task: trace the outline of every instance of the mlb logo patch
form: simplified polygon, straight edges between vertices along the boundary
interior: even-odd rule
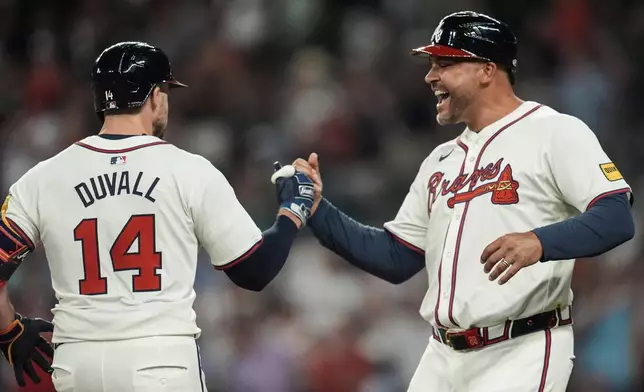
[[[113,165],[122,165],[126,164],[126,156],[113,156],[115,157],[111,157],[110,163]]]

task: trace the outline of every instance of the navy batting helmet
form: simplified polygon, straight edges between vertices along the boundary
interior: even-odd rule
[[[472,58],[496,63],[507,69],[513,83],[517,62],[517,38],[507,24],[486,15],[470,11],[462,11],[448,15],[442,19],[432,35],[430,44],[412,50],[412,54],[425,54],[433,56],[442,57]]]
[[[91,75],[92,79],[95,110],[99,119],[103,120],[104,114],[143,106],[155,86],[162,83],[168,83],[170,87],[188,87],[174,79],[169,59],[161,49],[142,42],[122,42],[109,47],[102,52],[95,61]]]

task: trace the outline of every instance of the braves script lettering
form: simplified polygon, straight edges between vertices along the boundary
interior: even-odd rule
[[[503,157],[494,163],[490,163],[475,170],[472,174],[463,173],[459,175],[453,180],[445,179],[445,174],[441,172],[435,172],[430,178],[428,182],[428,189],[429,193],[428,208],[430,212],[433,204],[437,198],[437,194],[440,185],[440,196],[452,195],[447,201],[448,208],[452,208],[458,203],[468,202],[475,198],[490,192],[492,192],[491,202],[495,204],[515,204],[519,201],[517,190],[520,184],[513,179],[511,164],[506,164],[502,171],[501,169]],[[477,183],[496,179],[496,181],[489,182],[476,187]],[[468,184],[469,188],[466,192],[461,192]]]

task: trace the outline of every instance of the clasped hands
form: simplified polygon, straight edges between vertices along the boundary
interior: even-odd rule
[[[271,178],[271,182],[276,185],[277,197],[281,214],[289,216],[293,221],[300,221],[298,227],[301,228],[305,226],[308,220],[316,210],[321,198],[321,192],[322,188],[319,176],[315,174],[310,164],[302,159],[298,159],[291,165],[282,166],[279,162],[274,162],[274,172]],[[314,164],[317,165],[317,154],[313,153],[311,157],[315,156],[315,160]]]

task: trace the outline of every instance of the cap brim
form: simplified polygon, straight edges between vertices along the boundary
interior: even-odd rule
[[[180,82],[176,80],[170,80],[166,83],[168,83],[170,87],[174,88],[175,87],[188,87],[187,85]]]
[[[417,48],[411,50],[412,55],[426,55],[440,57],[448,57],[471,58],[481,58],[472,53],[464,50],[455,48],[448,46],[436,44],[432,44],[430,45]]]

